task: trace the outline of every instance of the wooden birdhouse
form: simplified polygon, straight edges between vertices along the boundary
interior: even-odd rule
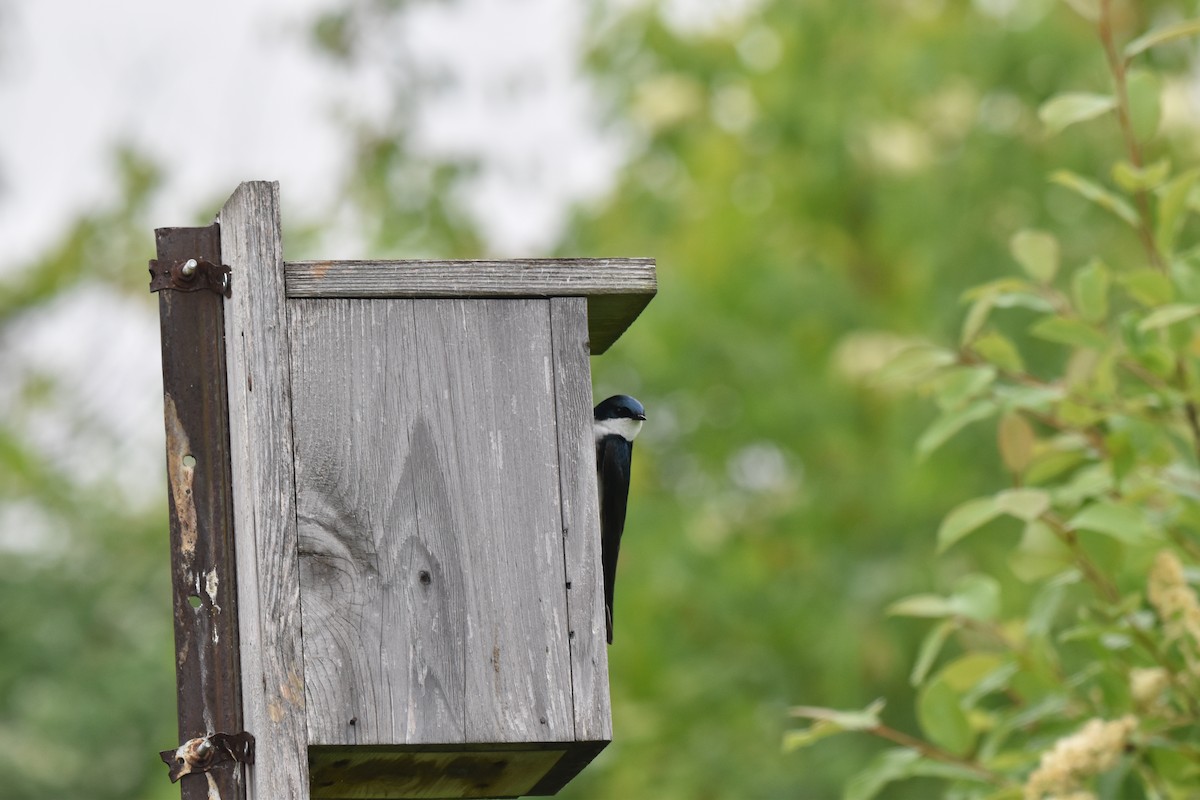
[[[611,739],[589,358],[609,347],[656,293],[655,263],[648,259],[501,261],[282,261],[277,183],[244,183],[225,205],[212,229],[162,229],[152,273],[160,285],[175,571],[181,741],[191,740],[214,764],[198,764],[182,781],[205,793],[211,784],[258,798],[469,798],[553,794],[582,769]],[[212,734],[241,732],[254,736],[253,766],[245,753],[224,752]],[[223,356],[180,355],[179,347],[218,346],[223,332]],[[197,323],[188,304],[198,302],[224,317]],[[227,426],[227,455],[222,462],[221,416]]]

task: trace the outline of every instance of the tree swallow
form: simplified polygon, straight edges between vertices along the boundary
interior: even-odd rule
[[[611,645],[613,636],[613,602],[618,554],[625,521],[630,479],[632,444],[647,417],[640,401],[626,395],[615,395],[599,403],[594,410],[594,435],[596,447],[600,518],[605,596],[607,641]]]

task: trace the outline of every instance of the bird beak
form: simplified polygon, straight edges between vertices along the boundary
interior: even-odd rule
[[[641,421],[645,421],[647,418],[646,416],[643,412],[642,414],[638,414],[633,417],[633,419]]]

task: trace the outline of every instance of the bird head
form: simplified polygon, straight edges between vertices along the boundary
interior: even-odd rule
[[[645,409],[639,401],[627,395],[613,395],[594,407],[594,430],[597,440],[609,435],[618,435],[631,443],[640,431],[646,418]]]

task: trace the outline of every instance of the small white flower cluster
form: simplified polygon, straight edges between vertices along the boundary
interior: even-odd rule
[[[1108,721],[1097,719],[1090,720],[1077,732],[1058,741],[1051,750],[1043,754],[1038,767],[1030,776],[1025,786],[1024,800],[1095,800],[1094,794],[1081,788],[1083,781],[1090,777],[1104,772],[1115,766],[1137,724],[1134,716],[1126,716],[1118,720]]]
[[[1163,623],[1165,636],[1169,643],[1189,639],[1192,648],[1200,644],[1200,601],[1187,583],[1180,559],[1172,551],[1164,550],[1157,555],[1149,575],[1148,588],[1149,599]]]
[[[1159,708],[1163,703],[1163,694],[1170,687],[1171,677],[1167,670],[1160,667],[1151,668],[1133,668],[1130,672],[1130,689],[1133,700],[1138,709],[1149,711],[1153,711]]]

